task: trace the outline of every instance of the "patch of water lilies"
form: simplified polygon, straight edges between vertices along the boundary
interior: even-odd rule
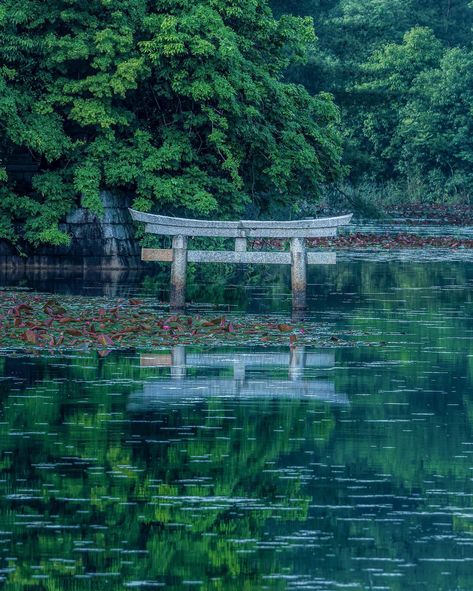
[[[96,349],[102,356],[111,350],[132,348],[147,349],[178,344],[195,344],[204,343],[208,345],[235,344],[256,344],[260,345],[285,344],[315,344],[319,346],[349,346],[364,341],[365,334],[347,331],[343,334],[334,334],[327,325],[312,322],[294,323],[268,316],[218,316],[207,314],[172,314],[156,306],[151,300],[131,299],[110,300],[105,298],[74,296],[61,296],[60,300],[44,294],[10,291],[0,291],[0,350],[67,350]]]
[[[360,248],[398,249],[427,248],[473,249],[473,239],[453,236],[429,236],[412,233],[371,233],[357,232],[333,238],[318,238],[310,240],[309,243],[314,247]]]
[[[465,203],[451,204],[453,203],[413,203],[388,207],[386,213],[394,217],[400,218],[405,224],[415,223],[416,225],[429,224],[467,226],[473,224],[473,207]]]
[[[375,249],[386,250],[419,248],[417,249],[442,248],[455,250],[458,249],[473,249],[473,239],[454,236],[430,236],[405,232],[388,232],[380,233],[358,232],[353,232],[335,237],[328,237],[314,238],[307,240],[308,245],[313,248],[364,249]],[[274,247],[280,249],[284,247],[284,240],[268,240],[260,239],[253,241],[252,246],[257,250],[270,247]]]

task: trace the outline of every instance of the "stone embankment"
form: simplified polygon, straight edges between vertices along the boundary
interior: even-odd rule
[[[21,254],[11,245],[5,242],[0,242],[0,268],[14,272],[45,269],[73,269],[82,271],[97,270],[106,271],[141,268],[140,249],[134,237],[134,229],[124,200],[108,193],[102,193],[104,215],[98,216],[83,208],[79,208],[70,213],[61,227],[71,236],[70,245],[65,247],[44,246]]]

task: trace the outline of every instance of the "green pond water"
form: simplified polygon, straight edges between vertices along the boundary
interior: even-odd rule
[[[419,257],[344,257],[335,268],[310,270],[310,319],[340,330],[367,333],[381,345],[314,349],[298,347],[192,348],[115,352],[104,358],[87,351],[62,355],[6,353],[0,356],[0,588],[10,591],[143,589],[196,590],[367,590],[473,590],[473,265],[466,259],[421,253]],[[279,270],[245,275],[246,288],[222,270],[214,282],[193,274],[189,296],[199,305],[213,302],[235,314],[243,311],[273,314],[286,319],[290,308],[288,272]],[[100,285],[93,281],[43,278],[12,278],[11,285],[54,291],[154,297],[164,294],[165,274]]]

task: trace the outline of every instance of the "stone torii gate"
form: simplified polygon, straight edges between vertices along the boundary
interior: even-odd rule
[[[170,304],[172,309],[179,310],[185,307],[186,270],[188,262],[201,263],[205,262],[243,264],[291,264],[292,306],[294,311],[306,310],[307,265],[324,265],[336,263],[336,254],[331,252],[310,251],[306,249],[305,240],[309,238],[335,236],[338,228],[349,224],[353,214],[328,218],[317,218],[292,221],[261,221],[253,220],[231,221],[213,221],[178,218],[145,213],[130,209],[131,216],[136,221],[145,222],[145,232],[158,235],[172,236],[172,249],[142,249],[142,261],[171,262],[171,287]],[[188,250],[188,241],[189,237],[218,237],[235,239],[234,251]],[[248,238],[277,238],[290,240],[290,251],[248,251]]]

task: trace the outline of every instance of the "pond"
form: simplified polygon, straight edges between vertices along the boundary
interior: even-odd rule
[[[473,268],[460,252],[446,260],[443,253],[433,251],[398,255],[344,254],[336,268],[310,270],[309,319],[333,330],[370,336],[355,346],[321,346],[183,347],[116,351],[103,358],[94,352],[42,353],[8,352],[0,356],[0,577],[4,590],[57,590],[146,589],[238,591],[261,590],[471,590],[473,586]],[[247,274],[244,288],[225,272],[213,287],[195,274],[189,291],[198,308],[211,302],[235,315],[242,310],[286,317],[291,307],[287,270],[273,270],[260,276]],[[57,280],[49,285],[44,277],[22,280],[21,287],[70,293],[154,296],[162,293],[164,274],[98,286],[93,280]]]

